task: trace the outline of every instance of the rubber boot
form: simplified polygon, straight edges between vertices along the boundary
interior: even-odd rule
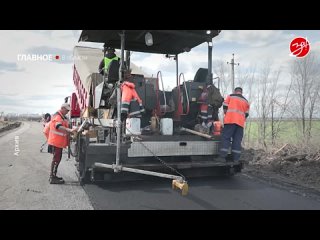
[[[232,154],[228,154],[225,159],[226,159],[226,162],[234,162],[233,155]]]
[[[63,184],[64,182],[65,181],[56,177],[57,168],[57,164],[54,162],[52,162],[51,165],[51,171],[49,180],[50,184]]]
[[[60,163],[59,163],[55,165],[54,170],[54,174],[57,179],[62,180],[64,179],[62,177],[58,177],[57,174],[57,170],[59,166]]]

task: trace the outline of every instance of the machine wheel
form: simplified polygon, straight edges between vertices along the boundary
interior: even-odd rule
[[[90,182],[90,177],[89,172],[85,164],[86,146],[86,144],[84,140],[82,139],[80,139],[77,153],[77,157],[79,162],[79,168],[78,166],[79,174],[79,182],[81,186],[82,186]]]

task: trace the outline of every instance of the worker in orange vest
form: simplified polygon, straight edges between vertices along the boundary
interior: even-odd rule
[[[237,161],[240,159],[241,151],[241,144],[243,136],[243,132],[245,124],[246,119],[249,115],[249,110],[250,106],[248,101],[242,94],[242,87],[238,87],[234,89],[234,93],[229,95],[225,100],[223,104],[224,114],[225,112],[224,123],[224,127],[222,133],[222,140],[220,152],[220,156],[226,158],[227,161]],[[231,154],[231,158],[228,158],[229,149],[231,144],[232,139]]]
[[[51,115],[48,113],[46,113],[44,117],[44,127],[43,132],[48,142],[50,127]],[[46,144],[48,145],[48,153],[53,153],[53,148],[50,144]]]
[[[62,149],[68,146],[68,134],[76,131],[76,129],[72,129],[68,128],[68,123],[67,119],[65,115],[70,111],[70,106],[67,102],[61,105],[61,109],[53,115],[51,122],[50,120],[48,143],[53,146],[53,159],[51,165],[50,177],[49,180],[50,184],[63,184],[64,182],[63,178],[57,176],[57,172],[62,156]]]
[[[142,101],[135,89],[135,84],[131,82],[125,81],[121,84],[122,99],[121,97],[121,118],[122,122],[126,116],[131,117],[141,117],[141,113],[142,113],[146,112],[143,106]],[[139,104],[139,108],[135,109],[133,107],[136,102]]]

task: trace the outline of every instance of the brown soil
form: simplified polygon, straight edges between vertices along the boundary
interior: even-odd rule
[[[21,124],[21,122],[7,122],[1,121],[0,124],[0,133],[1,133],[11,130],[20,126]]]
[[[270,174],[276,174],[289,180],[301,185],[320,190],[320,151],[313,150],[300,149],[295,146],[291,145],[286,145],[284,148],[273,152],[274,153],[268,153],[263,150],[259,149],[245,149],[242,154],[241,159],[245,164],[245,169],[252,170],[256,173],[265,175],[269,173]]]

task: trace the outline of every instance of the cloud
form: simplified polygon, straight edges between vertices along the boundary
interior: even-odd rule
[[[63,93],[59,93],[57,94],[53,94],[47,95],[41,94],[30,96],[24,96],[20,95],[16,96],[6,96],[0,95],[0,111],[3,111],[7,113],[13,112],[26,113],[38,113],[49,112],[53,113],[58,109],[63,102],[64,99],[67,95]]]
[[[78,39],[81,33],[81,30],[28,30],[28,32],[31,32],[35,34],[46,36],[50,37],[55,39],[60,38],[60,39],[74,37]]]
[[[56,84],[51,86],[54,88],[68,88],[71,86],[68,84],[69,85],[65,84]]]
[[[53,31],[55,30],[30,30],[28,31],[36,34],[43,35],[51,36]]]
[[[80,34],[79,30],[0,30],[0,43],[1,41],[0,50],[1,54],[0,56],[0,60],[9,61],[17,61],[17,55],[20,54],[25,53],[27,49],[33,48],[41,46],[46,46],[52,48],[56,48],[71,51],[76,44]]]
[[[18,68],[18,67],[17,63],[13,62],[9,62],[1,61],[0,59],[0,73],[9,72],[21,72],[25,70],[22,68]]]
[[[1,93],[0,91],[0,96],[8,97],[17,96],[20,94],[16,93]]]
[[[21,99],[18,99],[14,97],[6,96],[0,96],[1,107],[2,105],[13,106],[18,106],[21,101]]]
[[[80,33],[79,30],[69,31],[41,30],[13,31],[0,30],[0,53],[0,110],[7,112],[28,113],[35,112],[55,112],[64,100],[65,97],[70,95],[74,90],[72,78],[73,48],[76,44]],[[60,62],[32,61],[18,61],[17,54],[54,54],[65,57],[65,59],[60,58]]]
[[[176,61],[172,58],[168,59],[162,54],[149,54],[133,53],[130,60],[138,66],[142,66],[142,70],[155,77],[158,71],[161,71],[164,83],[167,86],[174,87],[176,84]],[[180,54],[178,59],[179,67],[179,74],[184,73],[186,81],[194,78],[196,71],[200,68],[207,68],[208,66],[207,61],[208,57],[207,52],[207,44],[205,43],[195,48],[191,51],[187,53]]]
[[[75,29],[75,31],[73,30],[65,31],[67,30],[53,30],[51,34],[51,38],[56,39],[54,40],[58,39],[69,38],[74,38],[77,33]],[[80,37],[80,32],[79,35]]]
[[[252,47],[260,47],[267,46],[285,38],[286,38],[286,35],[280,30],[230,30],[228,31],[222,31],[220,35],[219,36],[219,41],[222,42],[235,42],[239,44],[242,44],[249,45]]]
[[[81,33],[81,30],[72,30],[72,32],[73,36],[77,38],[77,41]]]
[[[41,94],[30,96],[25,97],[24,100],[29,101],[39,101],[37,100],[45,101],[49,101],[53,100],[57,98],[60,98],[61,100],[62,101],[66,95],[62,93],[60,94]]]
[[[1,91],[7,93],[19,92],[21,94],[25,94],[32,95],[36,93],[52,93],[52,85],[69,85],[69,87],[73,86],[72,77],[72,64],[55,64],[51,62],[47,62],[39,61],[36,62],[32,61],[22,61],[18,64],[27,70],[24,72],[7,72],[0,77]]]

